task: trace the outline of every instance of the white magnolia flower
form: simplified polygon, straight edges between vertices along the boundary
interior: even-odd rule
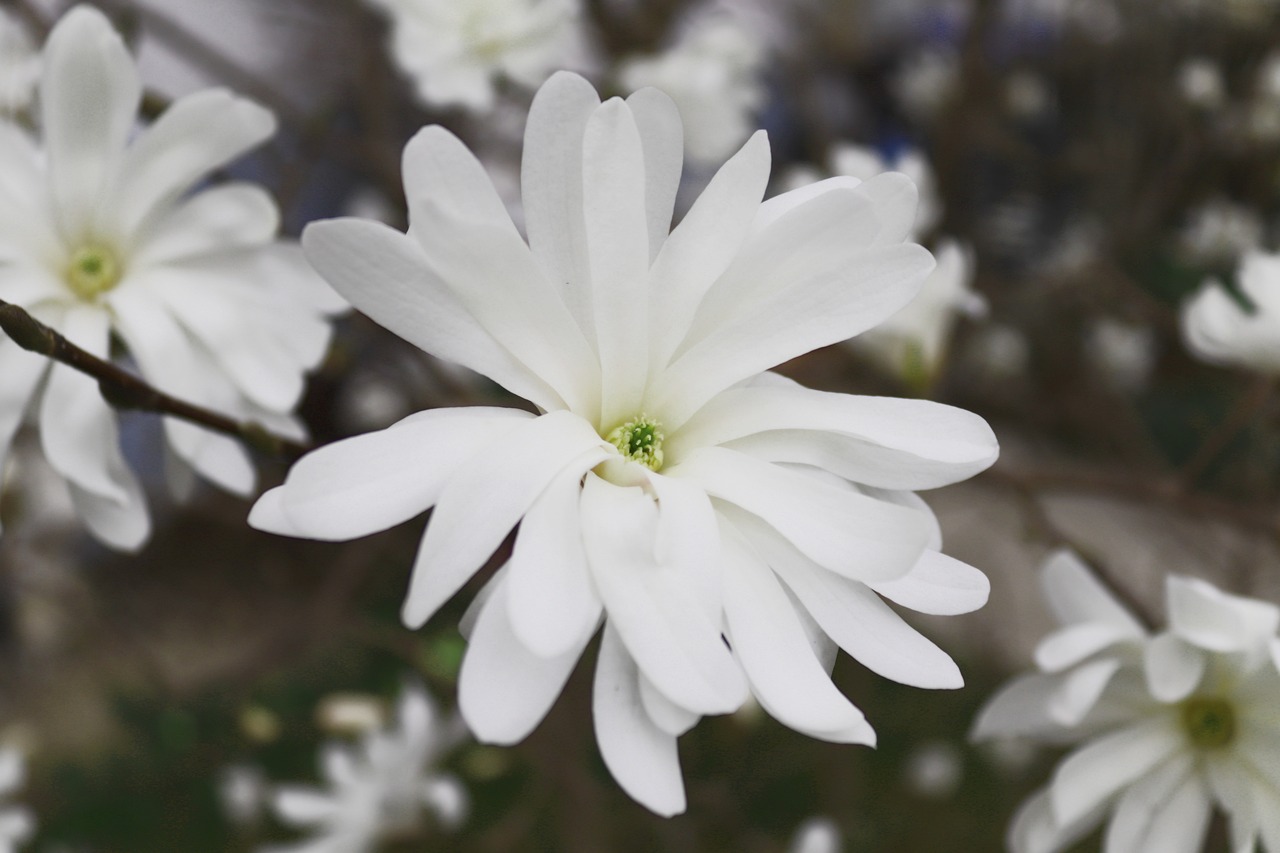
[[[406,684],[398,701],[396,727],[370,731],[355,745],[335,742],[327,744],[321,752],[321,771],[329,787],[327,791],[305,786],[277,786],[270,804],[285,823],[312,831],[313,837],[295,844],[265,848],[262,853],[370,853],[378,849],[378,841],[418,830],[424,809],[430,810],[444,828],[455,828],[465,817],[468,807],[467,791],[454,776],[436,771],[433,765],[460,740],[460,725],[439,718],[438,710],[423,688]]]
[[[1014,679],[986,705],[975,726],[975,736],[1026,735],[1054,742],[1081,743],[1059,765],[1049,786],[1031,797],[1018,812],[1009,833],[1009,846],[1016,853],[1053,853],[1064,850],[1105,821],[1104,853],[1193,853],[1201,847],[1215,804],[1229,818],[1233,851],[1253,851],[1259,842],[1268,853],[1280,851],[1280,675],[1276,668],[1280,609],[1266,602],[1230,595],[1201,580],[1174,576],[1167,578],[1166,600],[1169,628],[1153,636],[1072,556],[1059,553],[1046,566],[1045,578],[1049,601],[1064,627],[1044,640],[1035,652],[1039,673]]]
[[[368,0],[392,18],[391,50],[397,64],[413,78],[420,100],[434,106],[459,106],[475,111],[486,111],[493,105],[498,81],[509,80],[530,88],[537,86],[579,49],[580,0]]]
[[[14,115],[30,106],[40,74],[41,62],[39,52],[27,29],[15,14],[0,7],[0,118]]]
[[[269,196],[254,184],[232,183],[190,194],[196,182],[272,134],[275,120],[263,109],[220,89],[180,99],[129,144],[141,94],[139,77],[124,44],[99,11],[80,6],[61,19],[49,37],[40,84],[42,148],[12,125],[0,124],[0,299],[18,304],[92,354],[109,357],[111,334],[120,336],[146,380],[166,392],[295,436],[302,428],[287,414],[301,394],[304,370],[317,364],[327,346],[330,329],[324,315],[341,307],[340,300],[308,269],[297,247],[275,241],[279,215]],[[31,404],[50,465],[68,481],[78,513],[95,536],[114,547],[136,549],[148,536],[149,522],[141,488],[120,453],[116,417],[89,377],[0,340],[0,460],[5,454],[26,408]],[[254,488],[254,468],[238,442],[171,419],[164,425],[177,476],[189,481],[191,468],[223,487],[245,495]]]
[[[1240,291],[1252,304],[1254,311],[1247,311],[1217,280],[1209,279],[1197,293],[1183,304],[1180,315],[1183,338],[1187,346],[1196,356],[1211,363],[1244,367],[1269,373],[1280,372],[1280,255],[1255,252],[1245,254],[1238,269],[1237,280]]]
[[[675,101],[683,122],[685,150],[691,162],[710,165],[723,161],[748,137],[755,125],[754,116],[763,104],[765,93],[761,75],[766,52],[760,37],[735,17],[727,14],[711,14],[698,17],[671,48],[661,55],[629,58],[620,64],[618,78],[623,88],[631,92],[646,87],[659,88]]]
[[[378,223],[342,220],[313,224],[303,236],[310,261],[368,316],[434,355],[469,366],[531,402],[537,413],[511,408],[439,408],[311,453],[256,505],[249,521],[262,529],[336,541],[383,530],[435,507],[417,557],[402,617],[419,627],[472,576],[519,522],[513,554],[468,614],[470,642],[460,673],[460,707],[470,727],[484,742],[517,743],[540,722],[606,614],[594,696],[595,731],[606,763],[629,794],[663,815],[685,807],[675,740],[703,715],[732,712],[752,691],[772,714],[798,730],[835,741],[871,743],[873,730],[827,677],[836,643],[880,674],[920,687],[956,687],[962,680],[952,660],[904,623],[876,593],[921,612],[958,613],[982,606],[989,588],[982,573],[939,554],[939,528],[913,491],[965,479],[994,461],[997,443],[984,421],[968,412],[924,401],[858,397],[812,391],[765,370],[815,348],[846,339],[878,323],[910,300],[933,264],[925,249],[903,242],[914,218],[914,188],[902,175],[835,179],[761,202],[771,166],[768,141],[758,132],[719,172],[676,229],[668,234],[681,162],[680,118],[672,101],[652,88],[602,103],[585,79],[562,72],[546,83],[531,105],[522,168],[527,245],[477,160],[443,127],[426,127],[408,144],[403,162],[411,225],[407,235]]]
[[[34,832],[35,820],[30,810],[24,806],[7,804],[0,807],[0,853],[15,853]],[[8,798],[21,788],[25,779],[25,759],[20,751],[12,747],[1,747],[0,752],[0,797]]]

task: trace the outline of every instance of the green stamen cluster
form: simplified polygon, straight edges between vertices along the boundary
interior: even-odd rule
[[[115,253],[106,247],[91,244],[82,247],[73,254],[66,271],[66,280],[75,294],[85,300],[91,300],[116,286],[121,278],[122,271]]]
[[[662,447],[664,437],[660,423],[641,415],[638,419],[624,423],[613,429],[605,438],[618,449],[623,455],[655,471],[661,470],[664,457]]]
[[[1234,709],[1228,701],[1214,697],[1195,697],[1183,702],[1181,709],[1181,715],[1183,726],[1193,744],[1200,749],[1216,749],[1227,745],[1234,739],[1236,726]]]

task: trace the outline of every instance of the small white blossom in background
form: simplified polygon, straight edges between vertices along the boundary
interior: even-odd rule
[[[617,75],[620,84],[627,92],[649,87],[661,89],[674,101],[683,124],[685,151],[692,164],[712,165],[724,160],[748,137],[755,126],[755,114],[764,104],[765,92],[761,77],[767,50],[759,36],[734,15],[718,12],[699,16],[690,22],[674,45],[660,55],[628,58],[620,63]]]
[[[814,817],[806,820],[798,827],[788,848],[787,853],[841,853],[843,846],[841,833],[837,824],[828,817]]]
[[[31,106],[40,74],[41,64],[40,53],[26,26],[16,14],[0,6],[0,119],[11,118]]]
[[[1006,107],[1012,115],[1025,121],[1033,121],[1044,117],[1054,109],[1056,103],[1054,95],[1047,82],[1041,75],[1021,68],[1010,75],[1005,83],[1004,98]]]
[[[354,693],[335,693],[325,697],[316,709],[316,721],[320,728],[332,734],[363,734],[383,726],[386,722],[387,710],[380,698],[371,695]]]
[[[1238,268],[1237,283],[1240,291],[1252,304],[1253,310],[1249,311],[1215,279],[1208,279],[1200,290],[1184,302],[1180,312],[1182,336],[1187,348],[1199,358],[1210,363],[1242,367],[1267,373],[1280,373],[1280,255],[1254,251],[1244,255]]]
[[[1185,60],[1179,68],[1177,81],[1179,90],[1186,101],[1196,108],[1208,110],[1222,106],[1226,98],[1226,89],[1221,70],[1217,63],[1205,57],[1194,57]]]
[[[1280,137],[1280,53],[1272,53],[1267,56],[1258,69],[1248,115],[1248,129],[1255,139],[1264,142],[1273,142]]]
[[[367,0],[391,18],[391,52],[398,66],[413,79],[419,99],[426,105],[438,107],[458,106],[479,113],[493,108],[499,86],[506,81],[534,89],[558,68],[581,66],[580,0]]]
[[[1226,594],[1203,580],[1169,575],[1166,582],[1167,629],[1153,635],[1103,587],[1074,555],[1062,551],[1048,560],[1043,576],[1047,598],[1062,627],[1039,643],[1035,655],[1038,672],[1015,679],[988,702],[975,724],[975,738],[1020,735],[1053,743],[1077,744],[1057,768],[1049,785],[1031,797],[1016,814],[1007,839],[1013,853],[1056,853],[1067,848],[1105,822],[1103,849],[1109,853],[1193,853],[1201,849],[1215,805],[1229,820],[1232,850],[1280,852],[1280,674],[1276,669],[1280,608],[1267,602]]]
[[[934,740],[921,743],[914,747],[908,756],[904,769],[904,778],[909,789],[918,796],[935,800],[944,800],[953,796],[959,788],[963,775],[963,757],[960,749],[956,744],[942,740]]]
[[[42,139],[37,143],[12,124],[0,126],[0,299],[15,303],[99,358],[108,358],[111,334],[119,335],[146,380],[165,392],[297,438],[304,430],[289,412],[303,393],[304,372],[318,363],[329,345],[329,316],[345,305],[307,266],[297,245],[276,240],[279,216],[274,203],[260,186],[236,182],[190,193],[206,175],[268,138],[276,126],[269,112],[222,89],[209,90],[178,99],[157,121],[129,141],[143,90],[134,64],[119,36],[100,12],[79,6],[58,21],[45,47],[40,89]],[[26,351],[0,336],[0,460],[30,405],[49,464],[68,482],[78,514],[96,538],[118,549],[135,550],[148,538],[150,523],[141,487],[120,453],[117,418],[90,377]],[[256,471],[239,442],[168,417],[164,425],[176,480],[190,479],[193,470],[226,490],[246,495],[254,489]]]
[[[1204,263],[1235,262],[1243,253],[1260,247],[1264,234],[1264,225],[1258,214],[1252,209],[1225,199],[1214,199],[1191,211],[1180,235],[1180,248],[1193,261]]]
[[[275,786],[270,797],[271,807],[284,823],[312,833],[312,837],[294,844],[265,847],[259,853],[374,853],[380,841],[417,833],[423,828],[423,813],[428,810],[443,829],[455,829],[465,818],[469,800],[466,790],[455,776],[437,771],[434,765],[463,738],[463,729],[457,720],[441,719],[434,702],[421,686],[409,683],[402,689],[393,726],[368,730],[356,744],[329,742],[321,752],[321,771],[328,789],[291,785]]]
[[[928,401],[853,396],[810,390],[769,371],[774,365],[873,328],[912,299],[934,265],[927,250],[904,241],[914,228],[916,192],[904,175],[833,179],[762,202],[772,161],[766,136],[759,131],[722,167],[674,231],[669,227],[681,172],[682,124],[673,100],[652,88],[603,102],[583,77],[560,72],[539,90],[529,113],[522,170],[526,244],[481,165],[457,138],[437,125],[421,130],[404,152],[410,233],[355,219],[312,223],[303,238],[311,263],[371,318],[434,355],[469,366],[531,402],[537,410],[485,407],[434,409],[310,453],[253,508],[250,524],[277,533],[335,541],[379,532],[435,507],[418,552],[402,617],[419,628],[457,592],[519,523],[511,558],[475,600],[463,625],[470,640],[459,674],[459,709],[480,741],[518,743],[541,721],[603,622],[593,701],[594,730],[606,765],[629,795],[664,816],[686,807],[676,741],[704,715],[732,713],[753,693],[768,713],[799,731],[834,742],[875,743],[873,728],[828,677],[838,645],[880,675],[922,688],[958,688],[963,679],[951,658],[905,623],[880,597],[928,614],[957,614],[983,606],[989,586],[982,572],[942,555],[937,520],[915,491],[963,480],[992,464],[999,448],[981,417]]]
[[[14,853],[33,835],[35,828],[35,820],[30,810],[24,806],[7,803],[0,805],[0,853]],[[0,797],[7,800],[20,790],[26,778],[25,761],[23,753],[13,746],[0,747]]]
[[[1086,333],[1084,352],[1092,367],[1116,390],[1131,392],[1143,389],[1155,366],[1157,354],[1155,332],[1148,326],[1133,324],[1104,316],[1091,324]]]
[[[895,71],[891,84],[893,93],[904,112],[918,122],[927,123],[937,115],[945,105],[958,95],[961,83],[959,58],[954,52],[940,50],[925,50],[906,57]]]
[[[243,826],[250,825],[257,822],[263,814],[268,796],[268,788],[266,779],[260,768],[242,764],[234,764],[223,768],[219,774],[217,782],[218,796],[224,812],[232,823]]]

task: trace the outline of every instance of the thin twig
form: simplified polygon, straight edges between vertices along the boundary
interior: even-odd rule
[[[51,328],[37,320],[19,306],[0,300],[0,327],[19,347],[63,363],[97,380],[102,397],[115,408],[145,411],[179,418],[242,441],[255,450],[293,461],[306,453],[312,448],[270,432],[257,421],[242,422],[164,393],[129,372],[82,349]]]
[[[1266,404],[1270,398],[1275,384],[1270,376],[1258,379],[1245,395],[1238,400],[1226,417],[1210,434],[1180,471],[1180,479],[1188,487],[1193,486],[1210,465]]]

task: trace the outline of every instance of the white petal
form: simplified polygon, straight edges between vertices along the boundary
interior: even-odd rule
[[[510,409],[479,407],[428,410],[383,430],[328,444],[304,456],[290,471],[279,500],[290,528],[310,538],[336,541],[354,538],[389,528],[415,516],[435,504],[455,473],[485,448],[512,435],[530,419],[526,413]]]
[[[113,191],[111,217],[123,236],[131,234],[148,219],[165,215],[167,208],[198,181],[271,136],[275,130],[275,119],[269,111],[224,89],[208,89],[179,98],[148,128],[130,146]]]
[[[438,124],[422,128],[405,146],[403,157],[404,183],[411,224],[411,235],[417,227],[416,212],[427,200],[454,210],[462,217],[510,230],[513,235],[517,233],[508,212],[481,163],[456,136]]]
[[[875,734],[861,712],[839,692],[813,652],[804,629],[788,597],[772,572],[730,528],[726,528],[723,544],[724,563],[723,578],[724,609],[731,643],[759,700],[769,713],[787,726],[816,737],[848,743],[875,744]]]
[[[897,604],[918,612],[936,615],[954,615],[972,612],[984,606],[989,598],[990,582],[981,571],[967,564],[934,550],[926,550],[913,568],[905,576],[887,581],[873,582],[868,584],[875,592]]]
[[[999,453],[996,438],[984,419],[969,412],[929,401],[870,397],[816,391],[796,385],[776,386],[743,386],[719,394],[668,440],[666,450],[674,459],[690,449],[732,442],[734,447],[766,460],[812,464],[862,484],[893,489],[926,489],[957,482],[987,468]]]
[[[475,370],[544,410],[563,408],[564,402],[543,380],[499,344],[429,267],[419,243],[384,224],[354,219],[313,222],[306,227],[302,240],[308,261],[351,304],[370,318],[424,351]]]
[[[152,227],[133,255],[130,262],[137,267],[176,261],[216,252],[260,246],[269,242],[275,235],[279,225],[279,215],[274,202],[266,191],[257,185],[246,183],[228,183],[200,192],[171,210]]]
[[[40,91],[42,122],[51,186],[65,237],[75,243],[88,237],[94,215],[120,159],[128,132],[134,122],[141,96],[141,85],[135,65],[123,42],[102,13],[88,6],[78,6],[61,18],[46,42],[43,58],[44,68]]]
[[[721,638],[718,624],[706,611],[696,581],[682,564],[659,563],[654,555],[659,511],[651,498],[638,488],[619,488],[589,473],[584,484],[582,499],[583,536],[596,585],[608,613],[609,622],[625,643],[628,652],[657,688],[678,705],[702,714],[728,713],[739,707],[746,696],[746,679]]]
[[[530,245],[550,280],[560,286],[564,301],[582,329],[594,337],[586,254],[585,222],[583,214],[582,159],[584,132],[590,116],[601,103],[592,85],[578,75],[561,71],[553,75],[537,92],[530,107],[525,133],[521,175],[523,205]]]
[[[21,424],[35,389],[51,363],[48,359],[22,349],[5,337],[0,336],[0,376],[5,377],[0,384],[0,475],[4,469],[4,463],[12,440]]]
[[[655,259],[670,231],[676,194],[679,187],[683,161],[683,127],[676,104],[665,93],[653,88],[643,88],[626,98],[626,103],[632,113],[640,135],[644,158],[645,191],[650,262]]]
[[[599,447],[602,441],[585,421],[569,412],[553,412],[520,424],[517,429],[486,445],[454,474],[443,490],[416,557],[410,586],[402,611],[402,620],[410,627],[420,627],[481,566],[548,485],[571,464],[580,472],[591,468],[607,455],[602,451],[585,459],[582,455]]]
[[[1209,802],[1201,783],[1193,774],[1192,760],[1189,753],[1173,757],[1136,782],[1120,797],[1104,838],[1104,852],[1109,853],[1174,852],[1181,850],[1190,853],[1200,848],[1205,823],[1196,828],[1197,821],[1207,821]],[[1185,837],[1161,838],[1172,823],[1176,823],[1190,817],[1191,824],[1182,826]],[[1174,817],[1169,814],[1172,809],[1182,813],[1182,817]],[[1159,839],[1163,842],[1160,847],[1152,844]]]
[[[1135,639],[1145,634],[1141,624],[1097,579],[1089,568],[1070,550],[1060,550],[1049,556],[1041,570],[1041,580],[1045,598],[1058,621],[1065,625],[1080,622],[1100,622],[1123,628]]]
[[[1205,671],[1207,660],[1203,652],[1171,633],[1164,633],[1154,638],[1144,649],[1144,670],[1148,687],[1153,697],[1161,702],[1168,703],[1179,701],[1189,696],[1199,683]]]
[[[509,616],[514,633],[529,650],[546,657],[557,656],[573,646],[579,636],[598,620],[602,605],[596,592],[587,561],[580,519],[581,472],[570,469],[552,481],[530,508],[521,522],[509,568]]]
[[[660,730],[645,711],[637,689],[637,668],[611,624],[606,623],[598,659],[593,692],[593,716],[596,736],[604,762],[623,789],[641,804],[663,817],[684,812],[685,801],[675,737]]]
[[[1063,825],[1055,820],[1048,790],[1040,790],[1019,807],[1011,822],[1006,842],[1011,853],[1059,853],[1084,837],[1102,819],[1104,812],[1101,807],[1071,824]]]
[[[509,579],[504,577],[496,582],[496,588],[484,606],[472,631],[459,674],[459,708],[469,727],[481,742],[509,745],[523,740],[542,720],[559,694],[594,631],[594,624],[578,635],[571,647],[555,657],[539,656],[529,651],[514,634],[507,615]]]
[[[721,619],[720,573],[718,567],[720,559],[719,524],[712,503],[706,492],[696,483],[669,475],[653,474],[648,479],[648,485],[657,501],[659,514],[654,549],[657,562],[669,565],[692,581],[701,598],[705,612],[714,622]]]
[[[976,716],[969,737],[975,741],[1001,737],[1043,737],[1060,732],[1061,727],[1048,716],[1048,704],[1059,683],[1059,677],[1036,673],[1018,676],[1002,686],[984,705]]]
[[[1155,766],[1183,747],[1182,735],[1163,718],[1139,722],[1097,739],[1071,753],[1056,770],[1050,790],[1054,814],[1059,823],[1070,823],[1083,817],[1118,792],[1146,774]]]
[[[888,580],[905,575],[923,554],[928,531],[924,518],[919,512],[828,485],[809,476],[723,448],[708,448],[681,462],[671,473],[695,481],[710,495],[755,515],[787,538],[802,554],[822,566],[852,579],[869,581]]]
[[[1063,675],[1054,693],[1050,698],[1048,709],[1050,718],[1064,727],[1073,727],[1079,725],[1097,703],[1113,676],[1120,670],[1121,662],[1114,658],[1105,658],[1083,664]]]
[[[1264,646],[1275,634],[1280,624],[1280,608],[1266,602],[1224,593],[1205,581],[1194,578],[1171,576],[1166,581],[1168,615],[1170,630],[1187,641],[1210,651],[1225,652],[1243,652]]]
[[[1035,652],[1035,662],[1040,669],[1047,672],[1060,672],[1107,648],[1130,638],[1125,629],[1104,623],[1092,622],[1067,626],[1050,634],[1037,645]]]
[[[688,710],[676,704],[653,685],[643,672],[637,672],[638,689],[645,712],[658,728],[670,735],[678,737],[693,727],[702,718],[696,713]]]
[[[768,180],[771,154],[766,134],[762,130],[753,135],[733,157],[722,166],[663,245],[654,265],[650,283],[650,305],[654,371],[664,368],[689,330],[701,299],[725,270],[743,245]]]
[[[289,786],[277,788],[273,800],[273,806],[283,821],[297,825],[320,824],[338,813],[338,803],[333,799],[313,789]]]
[[[1246,314],[1235,299],[1216,281],[1210,281],[1184,303],[1180,313],[1180,325],[1188,347],[1197,355],[1210,363],[1233,364],[1270,370],[1280,369],[1280,337],[1276,336],[1273,312],[1262,310],[1255,314]]]

